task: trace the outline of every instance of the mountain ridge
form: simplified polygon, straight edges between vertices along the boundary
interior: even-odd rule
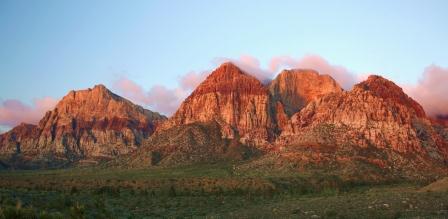
[[[52,157],[51,159],[66,160],[73,162],[80,160],[91,159],[96,160],[119,155],[136,149],[146,137],[153,133],[156,127],[165,117],[145,109],[113,93],[103,85],[97,85],[92,88],[76,91],[71,91],[58,102],[54,109],[47,112],[37,125],[21,125],[0,136],[2,156],[7,155],[11,156],[20,155],[26,160],[37,160]]]
[[[0,154],[40,156],[50,152],[57,157],[74,162],[89,159],[97,162],[103,159],[111,160],[110,166],[146,167],[157,165],[183,165],[198,162],[215,162],[221,160],[244,162],[239,171],[260,171],[285,168],[291,171],[304,171],[312,167],[331,168],[342,174],[357,175],[364,171],[358,168],[360,164],[379,177],[383,174],[400,175],[407,177],[423,174],[433,167],[435,173],[447,171],[448,155],[448,130],[426,115],[423,108],[394,83],[378,75],[373,75],[354,86],[352,90],[346,91],[330,76],[308,69],[285,70],[268,84],[264,84],[231,62],[226,62],[214,70],[182,103],[174,115],[168,118],[145,109],[111,92],[103,85],[97,85],[91,89],[69,92],[57,105],[54,110],[48,112],[37,126],[22,124],[0,136]]]

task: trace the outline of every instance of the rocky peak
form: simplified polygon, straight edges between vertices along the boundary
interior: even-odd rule
[[[65,96],[62,99],[51,113],[63,116],[72,117],[85,120],[97,120],[109,117],[109,119],[113,117],[127,119],[131,118],[141,121],[148,119],[155,120],[163,119],[164,117],[157,113],[152,112],[132,103],[132,102],[115,94],[109,90],[103,85],[95,85],[93,89],[88,89],[76,91],[71,91]]]
[[[20,139],[27,136],[32,136],[30,135],[36,134],[36,130],[37,126],[32,124],[22,123],[20,123],[20,124],[7,132],[6,132],[1,135],[0,134],[0,138],[5,138],[5,141],[7,138],[14,139]]]
[[[227,62],[222,64],[207,77],[193,92],[190,97],[193,96],[200,95],[208,93],[217,93],[226,94],[238,92],[257,95],[266,93],[266,90],[262,84],[254,77],[244,72],[231,62]]]
[[[308,69],[294,69],[290,70],[284,70],[273,80],[269,86],[269,90],[274,101],[278,101],[284,106],[285,112],[288,116],[291,116],[309,103],[309,102],[329,93],[335,93],[342,92],[342,89],[334,79],[328,75],[320,75],[317,71]]]
[[[167,124],[167,128],[178,125],[202,122],[217,121],[220,125],[223,132],[223,137],[228,138],[232,138],[241,137],[242,141],[256,141],[257,143],[266,142],[271,135],[268,127],[273,126],[270,113],[268,90],[254,77],[244,72],[232,63],[228,62],[221,65],[208,76],[192,93],[181,105],[177,111]]]
[[[288,126],[281,134],[279,141],[283,144],[303,145],[308,143],[321,141],[328,145],[339,147],[344,147],[352,144],[353,149],[371,147],[382,150],[386,148],[397,153],[411,155],[423,160],[432,160],[443,164],[448,158],[448,151],[441,132],[433,128],[430,121],[424,116],[424,112],[420,105],[403,93],[402,89],[390,81],[379,76],[370,76],[367,80],[358,84],[350,91],[330,94],[311,102],[304,108],[292,117]]]
[[[9,138],[1,145],[11,149],[11,151],[19,152],[25,155],[38,155],[53,154],[60,158],[72,160],[100,158],[109,158],[121,154],[125,154],[136,149],[144,139],[148,137],[152,134],[159,123],[166,118],[158,113],[152,112],[132,103],[132,102],[115,94],[109,90],[103,85],[97,85],[92,88],[76,91],[71,91],[58,103],[54,109],[46,113],[37,126],[23,124],[13,129],[13,133],[20,133],[21,138]]]
[[[418,117],[422,118],[425,117],[425,113],[423,107],[414,100],[404,93],[401,87],[397,86],[395,83],[380,76],[376,75],[370,75],[368,79],[356,85],[353,90],[355,91],[369,91],[374,95],[381,98],[385,99],[386,101],[390,101],[401,104],[414,110]]]
[[[11,154],[15,154],[16,152],[20,152],[20,144],[19,142],[27,143],[31,143],[32,139],[39,135],[39,131],[36,125],[22,123],[7,132],[0,135],[0,154],[5,155]]]

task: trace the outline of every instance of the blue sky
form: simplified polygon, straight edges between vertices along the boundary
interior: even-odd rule
[[[218,57],[237,58],[241,55],[250,55],[257,58],[264,67],[273,56],[286,55],[299,58],[307,54],[317,54],[333,64],[341,65],[356,73],[363,74],[367,72],[381,74],[400,83],[416,83],[426,67],[432,64],[448,67],[448,12],[448,1],[381,0],[369,1],[267,1],[254,0],[240,1],[235,0],[219,1],[139,1],[39,0],[1,0],[0,5],[0,72],[1,76],[0,101],[16,99],[30,105],[34,99],[48,96],[58,98],[66,94],[69,90],[87,88],[99,83],[111,86],[116,79],[124,76],[136,82],[146,90],[159,83],[172,89],[176,87],[180,77],[188,72],[205,70],[213,67],[211,61]]]

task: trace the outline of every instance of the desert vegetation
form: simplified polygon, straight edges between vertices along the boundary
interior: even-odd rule
[[[202,217],[235,218],[284,217],[313,218],[402,218],[414,216],[422,216],[443,218],[448,216],[448,197],[445,192],[430,192],[418,190],[429,182],[425,181],[412,182],[398,181],[366,182],[345,180],[332,174],[292,174],[265,176],[234,174],[233,166],[228,164],[205,164],[179,167],[143,169],[120,169],[78,168],[62,170],[18,171],[1,171],[0,192],[0,218],[127,218],[160,217]]]

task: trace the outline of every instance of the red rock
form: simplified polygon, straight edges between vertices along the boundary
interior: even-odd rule
[[[374,95],[382,98],[388,101],[399,103],[406,106],[412,108],[416,112],[417,116],[421,118],[425,117],[425,113],[423,107],[414,100],[404,93],[401,87],[397,86],[395,83],[380,76],[374,75],[370,75],[367,80],[363,82],[356,85],[354,89],[360,89],[364,90],[369,91]]]
[[[305,69],[295,69],[291,70],[284,70],[270,83],[269,88],[271,94],[274,100],[280,102],[284,106],[285,112],[288,116],[291,116],[307,105],[310,102],[329,93],[338,93],[342,92],[342,88],[338,85],[336,81],[328,75],[319,75],[319,73],[313,70]]]
[[[102,85],[98,85],[91,89],[69,92],[56,106],[54,110],[47,112],[37,126],[26,125],[19,125],[1,139],[8,139],[6,144],[2,143],[2,150],[15,151],[25,155],[42,155],[51,154],[71,160],[105,158],[110,158],[120,154],[125,154],[136,149],[141,144],[142,140],[152,134],[157,124],[166,118],[158,114],[145,109],[113,93]],[[13,144],[19,145],[18,150],[14,150]],[[8,136],[20,136],[14,138]]]
[[[21,144],[26,145],[32,145],[35,141],[36,137],[39,135],[39,131],[36,125],[22,123],[9,131],[0,135],[0,154],[8,156],[14,154],[21,149]]]
[[[232,63],[228,62],[223,64],[209,75],[193,92],[182,104],[174,115],[164,127],[167,128],[179,125],[197,122],[203,122],[216,121],[220,124],[224,138],[239,138],[243,142],[257,145],[264,144],[273,138],[273,134],[271,129],[274,128],[270,107],[269,93],[262,83],[252,76],[248,75]]]
[[[346,130],[341,132],[332,140],[337,147],[344,145],[354,145],[366,148],[372,146],[379,149],[390,150],[400,153],[419,157],[423,160],[435,160],[441,162],[448,160],[448,145],[439,132],[433,128],[431,121],[427,118],[421,106],[410,98],[395,84],[378,76],[371,76],[367,80],[356,85],[352,91],[347,92],[330,94],[311,102],[304,108],[292,117],[289,129],[284,130],[278,140],[278,144],[298,144],[297,141],[303,141],[303,136],[309,135],[311,130],[315,127],[330,125],[333,129]],[[321,133],[321,135],[331,135],[331,131]]]

